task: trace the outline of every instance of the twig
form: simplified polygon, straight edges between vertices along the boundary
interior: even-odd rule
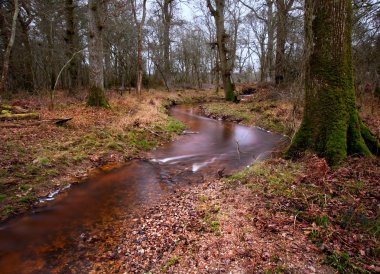
[[[144,129],[148,131],[157,136],[159,136],[159,134],[153,131],[148,128],[145,127],[141,127]]]
[[[77,54],[81,53],[86,47],[74,53],[72,56],[65,64],[61,69],[56,79],[56,81],[54,85],[53,90],[55,90],[58,83],[58,81],[60,77],[60,76],[64,70],[71,62]]]
[[[293,228],[295,231],[296,222],[297,216],[301,213],[299,212],[295,215],[293,224]]]
[[[240,161],[241,159],[240,152],[241,154],[238,140],[235,140],[236,144],[237,147],[236,147],[239,158]]]

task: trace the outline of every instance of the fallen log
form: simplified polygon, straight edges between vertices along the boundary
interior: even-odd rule
[[[1,114],[0,117],[0,121],[4,121],[21,120],[35,120],[40,119],[40,114],[38,113],[19,113],[15,114],[8,113],[4,114]]]
[[[34,121],[22,120],[3,120],[3,123],[0,123],[0,128],[20,128],[34,126],[38,126],[42,124],[54,124],[58,126],[62,126],[66,124],[69,121],[73,119],[74,118],[57,118],[55,119],[50,119]]]
[[[28,110],[25,109],[19,106],[4,105],[0,105],[0,112],[1,112],[5,111],[9,113],[9,112],[15,114],[28,113]]]

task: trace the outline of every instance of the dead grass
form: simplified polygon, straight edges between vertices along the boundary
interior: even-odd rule
[[[288,100],[284,100],[278,95],[278,91],[272,89],[266,86],[257,86],[255,92],[251,97],[245,98],[237,104],[226,102],[214,102],[203,104],[203,108],[205,115],[213,118],[237,122],[250,126],[255,126],[263,128],[270,131],[287,135],[292,136],[299,124],[302,117],[301,113],[293,111],[293,104]]]

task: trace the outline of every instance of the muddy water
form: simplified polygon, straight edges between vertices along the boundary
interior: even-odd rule
[[[24,273],[69,272],[68,265],[79,264],[77,268],[81,268],[80,263],[84,261],[91,263],[91,258],[84,258],[78,250],[78,242],[93,235],[100,237],[107,237],[107,241],[112,243],[112,238],[121,237],[124,230],[116,228],[122,226],[127,228],[137,216],[141,215],[145,207],[154,205],[158,200],[172,195],[176,188],[203,181],[207,177],[214,177],[218,174],[226,174],[267,156],[281,137],[262,130],[209,119],[198,115],[196,108],[182,106],[171,109],[171,114],[188,126],[184,136],[168,144],[151,153],[151,160],[133,160],[121,168],[73,187],[63,195],[35,212],[15,219],[0,227],[0,273]],[[94,241],[103,240],[94,237]]]

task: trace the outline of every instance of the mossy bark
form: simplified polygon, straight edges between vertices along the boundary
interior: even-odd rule
[[[370,150],[374,152],[379,144],[361,122],[356,109],[352,67],[351,40],[352,12],[351,1],[347,0],[305,0],[305,20],[306,50],[308,54],[308,60],[305,77],[305,109],[302,123],[287,153],[288,156],[294,157],[306,150],[311,150],[323,157],[332,165],[338,164],[349,155],[360,155],[365,156],[371,154]]]
[[[104,93],[104,82],[103,59],[104,56],[103,51],[103,34],[104,12],[105,8],[104,6],[104,2],[100,0],[89,0],[88,6],[89,32],[88,38],[89,40],[88,49],[89,47],[89,62],[90,66],[89,75],[90,85],[89,94],[87,102],[88,106],[110,107]]]
[[[232,84],[231,77],[229,76],[223,78],[223,84],[224,88],[225,96],[226,101],[236,102],[237,100],[237,98],[234,91],[234,85]]]
[[[98,87],[91,87],[89,91],[89,96],[87,101],[87,105],[90,106],[96,106],[108,108],[110,107],[108,101],[105,96],[104,91],[102,88]]]
[[[214,0],[215,7],[212,5],[211,0],[207,0],[207,5],[211,13],[214,18],[216,27],[216,34],[218,50],[218,55],[220,62],[220,69],[224,87],[225,99],[228,101],[236,102],[237,98],[234,91],[234,86],[231,79],[231,72],[233,69],[233,63],[231,63],[232,56],[228,56],[228,52],[231,52],[227,48],[227,36],[224,24],[224,16],[225,0]]]

